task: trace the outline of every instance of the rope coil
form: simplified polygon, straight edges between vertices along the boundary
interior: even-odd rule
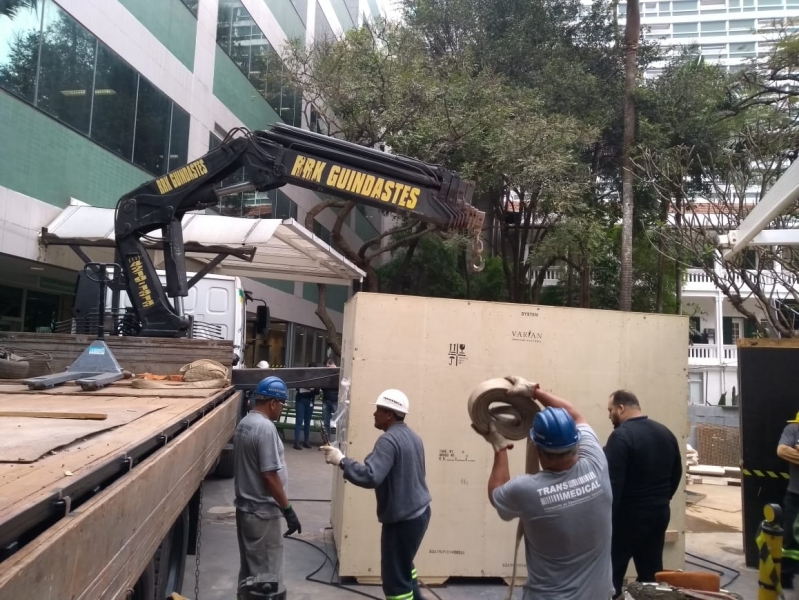
[[[506,378],[495,378],[480,383],[472,391],[468,400],[468,411],[475,430],[485,435],[489,432],[489,427],[492,422],[498,433],[509,440],[527,440],[527,448],[525,472],[530,475],[540,471],[536,449],[529,437],[535,416],[541,409],[538,403],[528,396],[507,394],[514,385]],[[511,600],[515,584],[519,546],[524,534],[522,522],[519,520],[514,547],[513,567],[509,592],[506,599]]]

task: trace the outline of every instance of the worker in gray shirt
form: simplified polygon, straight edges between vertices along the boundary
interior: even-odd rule
[[[378,521],[382,524],[381,547],[381,575],[384,594],[388,600],[421,600],[414,560],[429,524],[431,499],[426,483],[424,447],[421,438],[404,422],[409,410],[409,400],[403,392],[391,388],[381,393],[375,403],[374,426],[385,433],[378,438],[373,450],[361,464],[347,457],[338,449],[328,445],[322,447],[327,462],[342,469],[346,480],[360,487],[375,489]]]
[[[239,599],[250,598],[249,592],[255,592],[274,600],[286,599],[283,581],[283,537],[280,518],[285,517],[288,527],[285,536],[302,532],[300,522],[287,497],[288,474],[284,457],[284,447],[273,422],[279,417],[288,398],[287,386],[279,377],[266,377],[259,383],[251,397],[255,407],[237,425],[234,442],[234,483],[237,533],[240,556],[240,568],[237,591]]]
[[[488,481],[489,500],[504,521],[520,518],[524,532],[528,577],[524,587],[523,600],[609,600],[613,590],[611,574],[611,528],[612,494],[607,461],[597,436],[579,411],[569,402],[541,390],[538,385],[517,377],[508,377],[513,385],[508,394],[525,396],[539,401],[547,408],[536,414],[530,436],[538,452],[542,471],[510,478],[508,451],[514,446],[499,433],[493,423],[483,436],[493,446],[495,453],[493,468]]]

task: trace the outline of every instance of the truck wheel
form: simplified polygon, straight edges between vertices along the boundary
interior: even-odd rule
[[[234,477],[234,452],[232,448],[226,448],[221,451],[219,462],[214,472],[217,477],[228,479]]]
[[[156,552],[153,559],[154,571],[153,587],[155,600],[165,600],[174,592],[181,593],[188,549],[189,525],[189,511],[187,506],[176,521]]]
[[[154,591],[155,581],[154,566],[154,562],[151,560],[137,581],[133,588],[132,594],[129,596],[130,600],[155,600]]]

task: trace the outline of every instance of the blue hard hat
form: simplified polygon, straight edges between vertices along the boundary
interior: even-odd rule
[[[554,453],[565,452],[577,445],[580,439],[580,433],[572,417],[565,409],[549,407],[536,414],[530,434],[530,438],[536,445],[549,452]]]
[[[274,399],[284,403],[288,401],[288,389],[285,383],[281,378],[274,376],[269,376],[261,381],[256,388],[253,394],[253,398],[265,398]]]

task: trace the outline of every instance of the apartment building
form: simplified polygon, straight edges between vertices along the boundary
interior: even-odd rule
[[[112,209],[121,195],[210,151],[234,127],[261,129],[278,122],[307,127],[308,111],[301,91],[263,75],[282,71],[280,53],[288,40],[298,38],[309,43],[318,37],[339,34],[387,11],[388,0],[42,0],[0,18],[0,330],[41,331],[70,316],[76,271],[42,262],[39,235],[68,205],[79,203]],[[248,291],[271,306],[272,323],[266,356],[272,364],[301,364],[325,358],[322,324],[315,315],[317,284],[255,277],[244,281]],[[288,186],[268,193],[237,194],[223,199],[216,210],[218,214],[304,221],[306,212],[321,199],[307,190]],[[356,248],[382,230],[383,218],[378,211],[363,206],[350,214],[342,234]],[[341,327],[343,304],[351,293],[349,285],[329,286],[328,303],[332,319]],[[313,233],[328,244],[335,213],[322,212]]]
[[[677,51],[682,46],[697,45],[702,56],[711,62],[733,68],[755,57],[767,54],[779,30],[791,32],[798,30],[793,22],[799,15],[799,0],[671,0],[654,2],[640,2],[641,20],[646,39],[658,41],[663,47]],[[662,73],[663,63],[655,63],[647,70],[646,77],[654,77]],[[626,2],[619,2],[618,9],[620,27],[625,22]]]

